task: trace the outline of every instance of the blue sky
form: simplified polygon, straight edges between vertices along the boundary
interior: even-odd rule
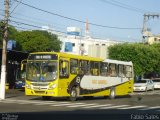
[[[143,24],[143,17],[144,13],[160,13],[160,0],[21,0],[25,3],[36,7],[45,10],[67,17],[73,18],[78,20],[85,21],[88,19],[89,23],[94,23],[99,25],[116,27],[127,28],[142,28]],[[9,19],[16,21],[34,25],[37,26],[48,25],[53,26],[55,30],[60,30],[58,31],[66,32],[66,26],[75,26],[80,27],[83,32],[85,28],[85,24],[70,20],[43,12],[37,10],[18,3],[13,0],[11,0],[10,11],[11,11],[17,6],[11,15],[12,17]],[[141,29],[113,29],[106,27],[101,27],[89,25],[89,30],[92,37],[101,38],[108,38],[116,40],[124,40],[130,42],[141,42]],[[147,22],[147,26],[152,30],[153,34],[157,34],[160,33],[160,18],[158,19],[151,19]],[[20,28],[21,27],[28,29],[37,29],[26,25],[18,24],[11,22],[11,24],[16,26]],[[2,14],[4,14],[2,10],[4,10],[3,0],[0,0],[0,19],[4,19],[3,18]]]

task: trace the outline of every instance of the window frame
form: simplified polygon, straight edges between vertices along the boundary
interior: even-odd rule
[[[78,74],[79,67],[79,63],[78,59],[71,58],[70,61],[70,74],[76,74],[74,75]],[[75,72],[72,72],[72,67],[72,61],[77,61],[77,65],[76,66],[73,66],[74,67],[75,67]]]
[[[69,61],[68,60],[60,59],[59,62],[59,78],[69,78],[70,71],[69,67]],[[62,64],[62,68],[61,65],[61,61],[64,62],[68,63],[68,65],[65,66],[68,67],[68,71],[67,69],[68,73],[65,75],[61,75],[61,69],[63,69],[63,62]]]

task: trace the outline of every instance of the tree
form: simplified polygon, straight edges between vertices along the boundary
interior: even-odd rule
[[[58,40],[57,36],[52,34],[45,31],[33,30],[35,31],[26,31],[18,32],[18,33],[15,38],[16,38],[17,44],[19,46],[17,46],[19,50],[21,50],[31,52],[35,52],[42,51],[40,52],[49,51],[59,51],[60,49],[61,41]]]
[[[0,21],[0,48],[2,48],[2,43],[3,33],[4,25],[2,21]]]
[[[159,49],[160,45],[159,44],[155,45],[147,45],[141,44],[135,43],[137,44],[130,44],[127,43],[123,44],[119,44],[112,46],[109,47],[109,58],[114,59],[126,61],[132,61],[134,66],[134,71],[136,75],[141,75],[145,73],[150,73],[148,72],[156,71],[160,73],[160,68],[159,64],[160,58],[160,52],[159,54],[160,47]]]
[[[8,35],[8,40],[13,39],[11,40],[15,40],[15,37],[18,32],[13,26],[9,25],[8,28],[8,33],[9,37]],[[2,44],[3,32],[4,28],[4,24],[1,20],[0,25],[0,48],[2,48]]]

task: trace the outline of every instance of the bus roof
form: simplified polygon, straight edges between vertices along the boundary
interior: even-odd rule
[[[60,56],[64,57],[68,56],[66,57],[73,58],[82,59],[86,60],[90,60],[99,61],[103,61],[103,59],[96,57],[85,56],[72,54],[66,53],[59,53]]]
[[[131,61],[128,62],[126,61],[114,60],[110,59],[106,59],[102,62],[113,63],[118,64],[129,65],[133,65]]]
[[[34,52],[29,54],[56,54],[61,57],[72,58],[76,59],[77,57],[77,59],[88,60],[101,61],[105,60],[104,59],[93,57],[87,56],[77,55],[69,53],[59,52]]]

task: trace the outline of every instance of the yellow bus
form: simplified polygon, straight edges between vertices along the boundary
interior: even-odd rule
[[[43,99],[49,99],[52,97],[68,97],[72,101],[76,101],[77,97],[84,96],[110,96],[111,99],[118,95],[126,95],[132,92],[133,86],[133,66],[131,62],[127,62],[112,60],[105,60],[98,58],[70,54],[57,52],[36,52],[30,54],[27,60],[25,87],[25,94],[27,95],[42,96]]]

